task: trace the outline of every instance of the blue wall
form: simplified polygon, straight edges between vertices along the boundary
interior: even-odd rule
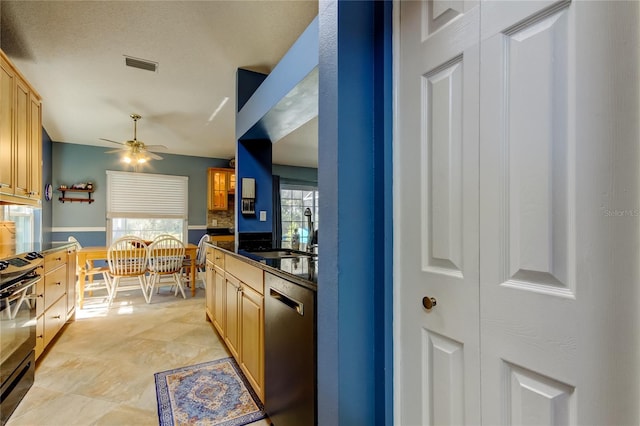
[[[317,185],[318,179],[318,172],[317,168],[299,167],[284,165],[280,165],[274,164],[272,167],[272,174],[275,175],[280,176],[281,180],[281,184]]]
[[[236,198],[237,212],[236,229],[237,233],[250,232],[272,232],[272,213],[273,209],[272,178],[272,146],[270,140],[242,140],[237,143],[237,185]],[[242,191],[242,178],[255,178],[256,198],[255,215],[242,215],[240,211]],[[266,221],[259,221],[259,211],[266,211]]]
[[[89,181],[95,184],[95,192],[91,195],[96,201],[92,203],[61,203],[57,199],[61,194],[55,191],[52,203],[52,222],[53,232],[51,236],[53,241],[67,240],[68,235],[75,235],[83,245],[106,245],[106,170],[127,171],[134,171],[132,167],[120,162],[117,155],[104,153],[109,148],[54,142],[52,147],[51,166],[52,174],[51,181],[55,189],[61,184],[69,185]],[[163,160],[152,161],[139,170],[141,172],[185,176],[189,177],[188,214],[189,226],[197,229],[190,229],[188,238],[189,242],[196,243],[206,230],[207,210],[207,168],[212,167],[228,167],[228,160],[168,154],[163,154]]]
[[[392,9],[390,1],[349,1],[321,0],[319,8],[320,53],[319,62],[319,191],[322,196],[320,211],[323,223],[323,232],[319,241],[318,304],[318,397],[318,425],[374,425],[393,424],[392,327],[392,183],[391,47]]]

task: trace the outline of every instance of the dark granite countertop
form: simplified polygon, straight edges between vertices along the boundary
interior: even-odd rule
[[[255,252],[251,253],[241,250],[237,253],[232,251],[226,250],[213,244],[208,244],[213,247],[222,251],[227,255],[231,255],[263,270],[278,276],[284,279],[309,289],[313,291],[317,291],[317,258],[314,260],[308,257],[279,259],[264,257]],[[309,268],[313,268],[313,279],[309,281]]]

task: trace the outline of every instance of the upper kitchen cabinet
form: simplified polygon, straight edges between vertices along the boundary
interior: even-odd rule
[[[0,201],[37,206],[41,205],[42,132],[41,105],[41,98],[0,49]]]
[[[235,193],[235,169],[217,168],[208,168],[208,210],[228,210],[228,196]]]

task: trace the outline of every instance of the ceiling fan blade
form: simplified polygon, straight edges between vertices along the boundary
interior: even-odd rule
[[[126,152],[129,150],[125,148],[121,148],[123,149],[117,149],[106,151],[104,152],[107,153],[113,153],[122,152]]]
[[[145,149],[148,151],[166,151],[168,148],[166,146],[162,145],[145,145]]]
[[[101,140],[109,142],[114,143],[121,145],[127,145],[125,144],[124,143],[111,140],[103,138],[98,138]]]
[[[151,158],[157,160],[161,160],[164,158],[160,156],[151,152],[147,151],[147,155]]]

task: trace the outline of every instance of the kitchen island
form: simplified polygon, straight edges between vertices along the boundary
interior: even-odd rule
[[[280,249],[232,252],[208,243],[206,269],[206,319],[211,322],[234,357],[256,393],[265,405],[265,410],[274,424],[285,426],[291,424],[314,424],[316,420],[316,329],[317,255],[293,250]]]

